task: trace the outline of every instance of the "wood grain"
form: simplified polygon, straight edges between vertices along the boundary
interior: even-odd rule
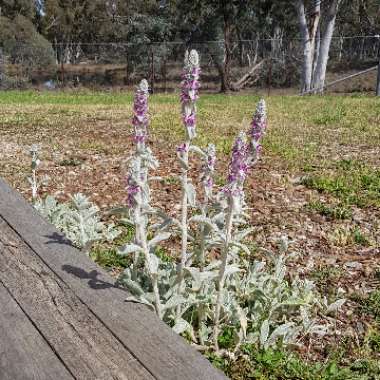
[[[67,367],[76,379],[112,379],[123,380],[130,379],[153,380],[154,378],[113,335],[74,294],[38,257],[0,217],[0,278],[12,295]]]
[[[42,219],[38,213],[16,192],[0,178],[0,214],[31,248],[47,266],[51,269],[62,282],[72,289],[75,294],[134,355],[157,379],[168,380],[188,380],[192,379],[201,380],[227,379],[223,373],[212,366],[201,354],[197,352],[152,313],[148,308],[140,304],[125,302],[126,294],[124,290],[115,288],[111,277],[88,258],[69,245],[64,237],[51,225]]]
[[[0,380],[49,380],[53,379],[68,380],[74,380],[74,378],[68,371],[24,313],[11,296],[1,282],[0,285]]]

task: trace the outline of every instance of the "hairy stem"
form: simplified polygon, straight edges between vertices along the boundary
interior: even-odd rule
[[[184,272],[184,268],[186,264],[187,258],[188,229],[187,228],[188,206],[188,198],[186,188],[188,181],[188,169],[183,167],[182,172],[182,189],[181,212],[181,227],[182,231],[181,242],[181,257],[180,264],[178,270],[178,289],[179,295],[182,291]],[[186,165],[188,165],[189,157],[188,150],[187,148],[183,155],[183,160]],[[181,308],[178,305],[177,312],[177,317],[179,317]],[[186,146],[189,147],[190,145],[190,141],[186,141]]]
[[[154,304],[155,310],[159,318],[162,319],[162,310],[159,292],[158,285],[158,275],[154,274],[152,270],[149,250],[147,242],[146,223],[145,221],[141,221],[143,217],[142,216],[138,207],[136,210],[136,220],[140,220],[137,227],[139,237],[140,237],[141,241],[140,241],[143,252],[145,258],[146,268],[152,284],[154,296]]]
[[[224,284],[225,280],[225,274],[228,258],[229,247],[231,240],[233,224],[234,210],[233,203],[233,199],[231,195],[229,198],[229,205],[226,219],[225,234],[225,243],[223,249],[218,277],[217,282],[217,298],[215,307],[214,320],[214,332],[213,330],[214,345],[217,352],[218,350],[218,339],[219,333],[220,315]]]

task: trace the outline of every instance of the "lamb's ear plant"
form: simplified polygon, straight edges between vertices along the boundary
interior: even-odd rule
[[[66,237],[78,248],[86,254],[89,254],[94,243],[101,241],[106,241],[111,242],[121,233],[112,223],[107,225],[101,221],[100,217],[99,208],[80,192],[70,197],[70,201],[63,203],[58,202],[53,196],[48,195],[44,200],[38,199],[34,205],[41,215],[58,229],[63,232]]]
[[[170,237],[170,233],[161,231],[161,229],[153,230],[150,225],[150,216],[156,213],[150,204],[149,170],[157,168],[158,164],[150,149],[146,146],[147,128],[149,123],[148,110],[148,101],[149,91],[147,80],[142,80],[139,85],[135,94],[133,119],[132,123],[134,128],[134,139],[136,147],[135,153],[129,160],[129,169],[127,177],[127,205],[129,216],[129,223],[135,227],[135,238],[134,242],[126,245],[119,250],[120,255],[134,255],[132,270],[132,275],[128,277],[132,269],[128,269],[124,275],[124,283],[135,290],[142,285],[136,282],[139,270],[141,266],[146,277],[150,283],[152,290],[152,299],[149,299],[148,295],[143,292],[136,292],[141,296],[139,300],[148,304],[152,303],[159,318],[163,318],[163,308],[158,284],[160,265],[160,258],[155,254],[155,250],[158,244]],[[147,239],[149,234],[153,234],[153,238]]]
[[[249,134],[250,140],[248,140],[245,133],[241,132],[234,143],[227,181],[227,185],[224,187],[219,195],[220,199],[225,202],[225,226],[223,234],[221,236],[222,241],[221,260],[217,282],[217,296],[214,314],[214,341],[215,349],[218,350],[218,342],[220,318],[223,297],[225,292],[224,286],[226,278],[229,272],[227,270],[229,258],[230,248],[234,246],[242,247],[241,242],[234,239],[233,230],[235,219],[244,217],[243,209],[245,205],[244,183],[250,167],[257,162],[261,148],[260,141],[264,133],[266,126],[266,110],[265,101],[261,100],[258,105],[252,121],[251,129]]]
[[[191,50],[189,54],[188,50],[185,55],[181,94],[182,114],[183,123],[185,128],[186,138],[184,142],[177,149],[177,155],[181,168],[181,175],[180,177],[182,189],[181,208],[181,248],[180,263],[178,269],[179,292],[182,288],[184,273],[184,269],[187,263],[188,255],[188,206],[195,206],[196,198],[196,194],[195,189],[188,176],[189,166],[189,152],[192,150],[199,151],[199,148],[192,146],[192,141],[196,136],[196,102],[198,98],[199,82],[200,70],[198,54],[196,50]]]
[[[214,200],[213,188],[214,182],[214,177],[216,158],[216,149],[214,144],[209,144],[204,151],[200,177],[203,189],[203,201],[199,202],[200,216],[199,214],[190,219],[190,222],[198,222],[197,235],[196,255],[199,263],[200,270],[203,271],[204,266],[205,266],[207,250],[207,239],[211,237],[211,235],[214,230],[213,222],[209,218],[209,213],[212,209],[212,204]]]
[[[261,148],[260,142],[266,128],[266,112],[264,100],[259,102],[248,133],[241,132],[234,143],[226,186],[214,195],[213,180],[215,165],[215,148],[211,143],[204,151],[192,143],[195,133],[196,105],[199,70],[197,53],[193,51],[186,55],[185,61],[184,80],[182,84],[182,114],[186,130],[186,140],[178,149],[178,159],[181,166],[182,200],[180,221],[150,205],[149,173],[159,165],[146,143],[148,120],[147,114],[148,88],[146,81],[141,83],[136,93],[134,109],[134,140],[137,148],[129,161],[127,184],[127,208],[129,217],[126,221],[135,227],[134,240],[120,249],[120,255],[132,255],[131,264],[119,278],[119,283],[126,287],[131,295],[128,299],[146,304],[177,333],[186,335],[199,350],[213,350],[218,354],[239,354],[242,343],[251,343],[265,349],[281,342],[285,344],[296,344],[306,335],[322,335],[328,333],[329,321],[321,321],[315,317],[318,313],[331,312],[340,307],[343,301],[339,300],[330,305],[320,298],[312,282],[296,277],[289,281],[286,276],[287,240],[282,238],[278,254],[265,251],[269,261],[252,261],[250,249],[245,243],[245,239],[251,232],[244,191],[244,183],[249,170],[258,160]],[[163,260],[159,251],[161,243],[170,237],[172,228],[180,230],[181,244],[179,266],[175,265],[175,259]],[[192,150],[201,156],[202,162],[200,181],[203,188],[203,198],[196,200],[195,189],[189,178],[189,154]],[[219,340],[226,331],[233,335],[233,340],[227,348],[220,349]],[[192,217],[188,216],[188,206],[192,207]],[[211,259],[217,253],[221,254],[219,260]]]

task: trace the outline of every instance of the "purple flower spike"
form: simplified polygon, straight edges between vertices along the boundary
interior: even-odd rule
[[[181,86],[182,86],[180,98],[182,105],[182,110],[183,122],[186,129],[188,139],[191,140],[196,136],[196,101],[198,98],[200,69],[199,64],[199,57],[196,50],[191,50],[191,53],[186,52],[185,57],[185,64],[182,76],[182,81]]]
[[[129,208],[132,208],[136,203],[135,195],[139,193],[140,189],[140,188],[136,183],[134,180],[132,175],[128,175],[128,177],[126,179],[126,183],[127,197],[126,202]]]
[[[134,126],[134,140],[137,145],[140,145],[145,143],[147,136],[147,128],[149,124],[148,109],[149,86],[147,81],[144,78],[140,83],[136,91],[134,100],[132,125]]]
[[[248,157],[249,159],[249,146],[247,142],[247,138],[245,132],[241,132],[235,141],[232,152],[232,156],[229,167],[228,175],[227,184],[223,190],[226,193],[233,195],[238,195],[242,191],[244,182],[246,178],[249,168]]]
[[[267,127],[267,120],[266,107],[265,100],[261,99],[258,104],[254,115],[252,120],[251,129],[249,133],[251,139],[250,150],[251,148],[252,159],[255,160],[257,159],[260,153],[261,149],[260,141],[264,134]]]

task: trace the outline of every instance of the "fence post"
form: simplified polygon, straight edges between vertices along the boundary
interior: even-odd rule
[[[64,65],[64,48],[63,44],[60,44],[60,64],[61,68],[60,72],[61,82],[61,86],[63,89],[65,80]]]
[[[164,59],[163,64],[164,86],[164,91],[166,94],[167,90],[167,46],[165,41],[164,46]]]
[[[3,84],[4,76],[4,71],[3,58],[3,54],[1,46],[0,49],[0,90]]]
[[[272,79],[272,58],[270,55],[269,62],[268,72],[267,79],[267,96],[270,96],[271,91]]]
[[[151,81],[150,86],[151,84],[151,92],[153,95],[154,91],[155,72],[154,57],[154,52],[153,47],[152,45],[151,52]]]
[[[376,96],[380,96],[380,53],[379,55],[379,59],[377,75],[377,81]]]

